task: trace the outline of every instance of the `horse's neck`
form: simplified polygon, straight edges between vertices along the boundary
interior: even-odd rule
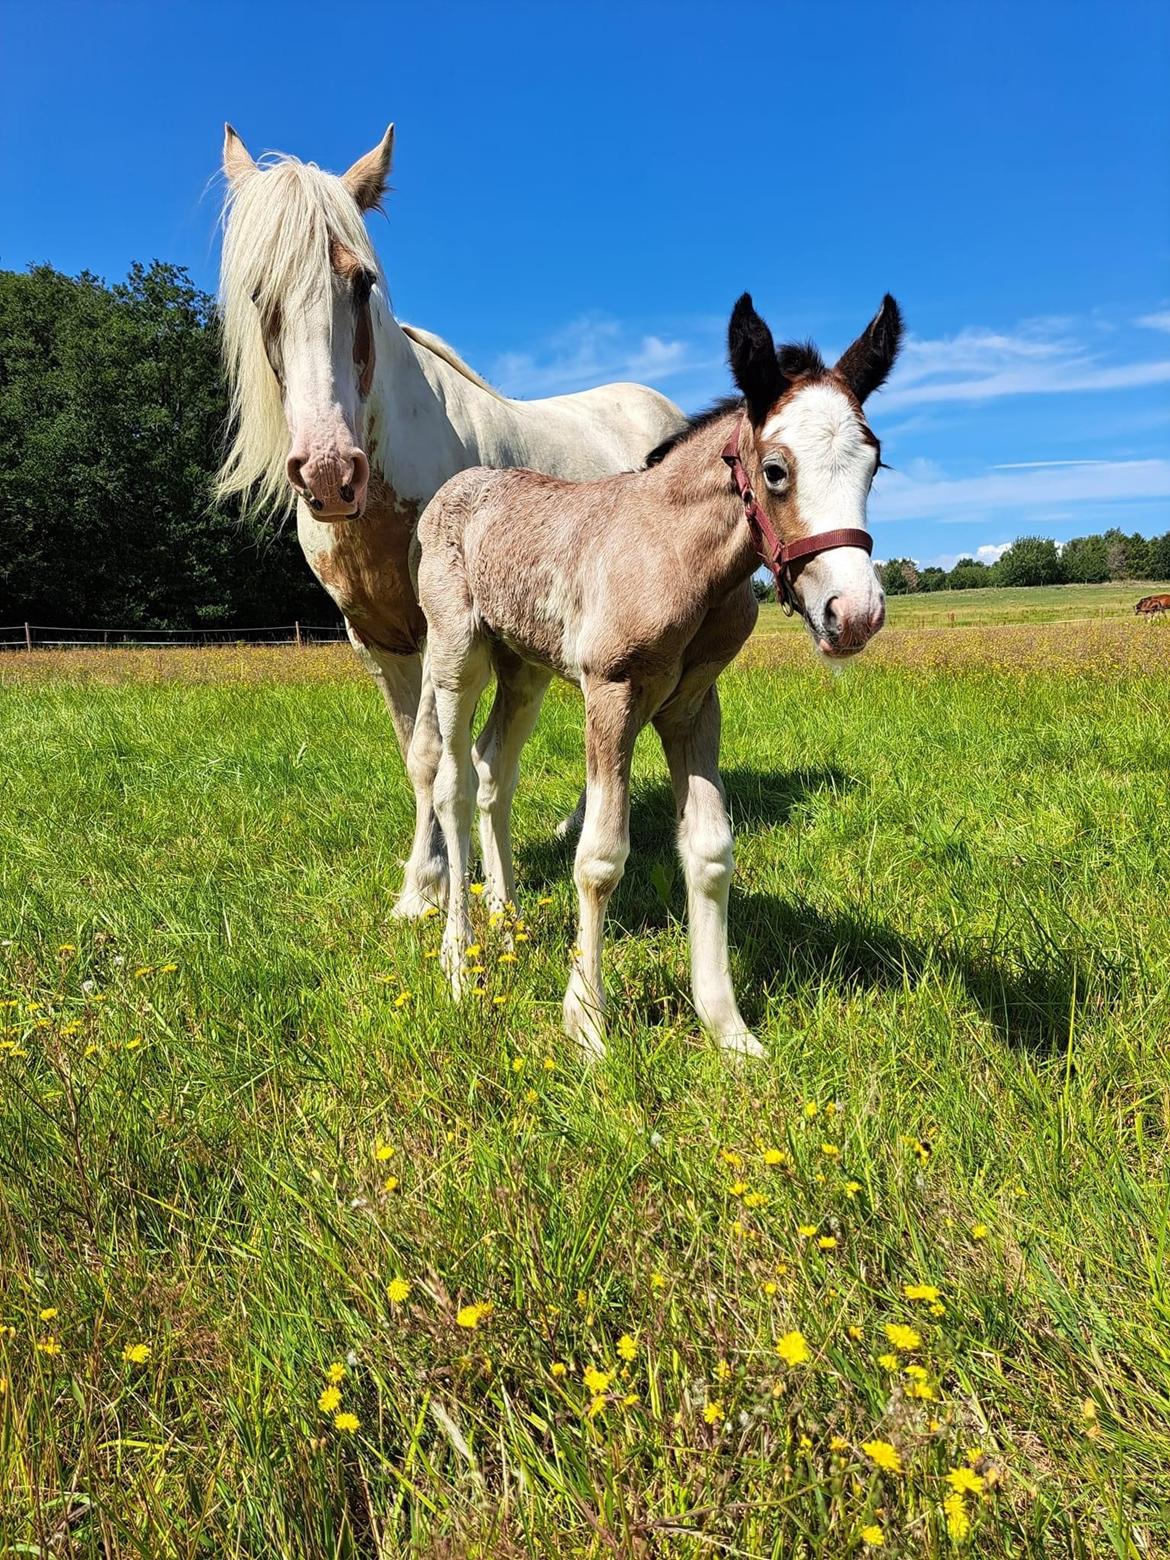
[[[387,310],[378,310],[375,377],[367,417],[367,444],[372,467],[401,501],[409,505],[424,506],[446,479],[470,465],[507,465],[519,432],[519,409],[476,384],[437,354],[409,338]]]
[[[690,437],[652,472],[661,486],[663,512],[671,514],[671,536],[683,566],[697,586],[717,597],[731,590],[751,576],[760,564],[744,514],[744,507],[720,453],[736,424],[738,413]]]

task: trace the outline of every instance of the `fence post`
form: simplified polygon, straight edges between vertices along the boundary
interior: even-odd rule
[[[32,646],[31,625],[26,621],[24,625],[25,634],[26,650],[31,652]]]
[[[294,623],[295,639],[295,643],[298,648],[302,647],[302,638],[299,620]]]

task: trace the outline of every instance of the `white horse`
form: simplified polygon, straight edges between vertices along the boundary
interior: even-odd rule
[[[377,146],[339,177],[286,156],[255,162],[234,130],[227,125],[222,162],[227,181],[221,278],[223,342],[231,393],[234,435],[218,479],[219,496],[240,495],[255,508],[288,513],[295,503],[299,541],[313,572],[344,615],[350,640],[382,690],[405,759],[415,736],[425,624],[410,577],[407,558],[421,510],[447,479],[467,466],[525,467],[570,480],[588,480],[641,466],[652,447],[676,433],[686,420],[668,399],[643,385],[618,384],[526,403],[502,397],[436,336],[395,321],[384,276],[363,222],[363,213],[380,205],[392,161],[393,125]],[[442,838],[432,814],[419,816],[396,915],[415,916],[445,900],[447,874]],[[413,744],[420,761],[440,739],[432,718]]]

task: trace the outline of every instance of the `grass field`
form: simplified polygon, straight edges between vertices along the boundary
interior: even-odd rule
[[[0,657],[0,726],[6,767],[0,867],[0,1555],[151,1556],[856,1556],[1155,1556],[1170,1553],[1170,910],[1167,902],[1170,625],[1134,623],[1135,588],[1081,622],[993,623],[920,629],[893,621],[863,661],[831,679],[774,617],[724,684],[724,770],[738,838],[730,927],[742,1006],[770,1051],[766,1062],[729,1068],[697,1032],[686,998],[686,947],[664,767],[648,739],[638,751],[631,864],[613,907],[607,965],[614,1016],[609,1059],[590,1071],[557,1032],[574,915],[569,857],[551,835],[580,783],[580,702],[556,692],[528,752],[516,826],[523,924],[510,962],[501,929],[483,925],[486,996],[453,1009],[437,972],[438,924],[387,925],[411,818],[387,719],[345,650],[79,653]]]

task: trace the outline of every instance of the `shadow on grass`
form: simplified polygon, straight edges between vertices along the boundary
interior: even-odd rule
[[[732,890],[729,930],[742,1004],[749,1023],[760,1019],[763,997],[831,987],[837,995],[872,989],[912,989],[928,980],[957,980],[969,1001],[983,1013],[1006,1043],[1044,1054],[1064,1049],[1071,1010],[1111,1006],[1120,993],[1126,973],[1095,950],[1062,947],[1035,927],[1026,947],[1020,939],[1009,945],[960,946],[946,940],[926,941],[909,937],[852,909],[825,911],[799,896]],[[631,807],[632,854],[609,916],[609,933],[645,934],[681,918],[685,906],[680,870],[673,850],[674,810],[670,787],[660,784],[635,790]],[[798,808],[821,797],[827,802],[859,782],[835,767],[774,773],[740,767],[723,772],[729,807],[737,834],[785,824]],[[526,887],[543,888],[571,877],[575,841],[547,837],[525,844],[520,872]]]

